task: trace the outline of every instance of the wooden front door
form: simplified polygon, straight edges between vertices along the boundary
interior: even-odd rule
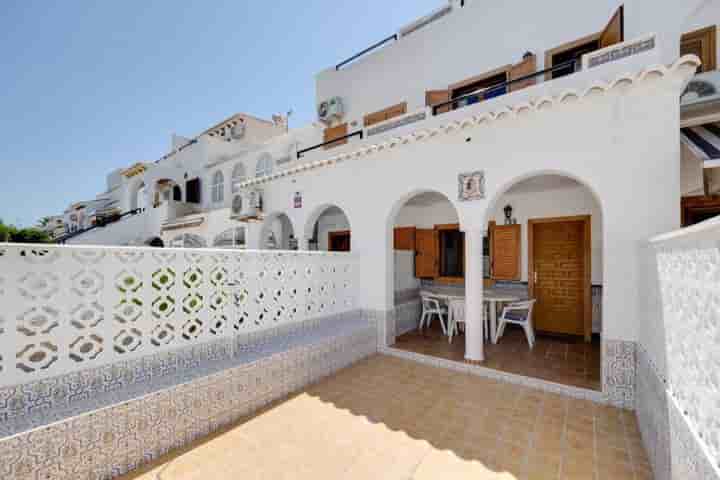
[[[537,301],[534,312],[534,323],[537,330],[552,333],[578,335],[584,335],[586,340],[590,340],[590,314],[590,216],[551,219],[529,220],[529,285],[531,294]]]

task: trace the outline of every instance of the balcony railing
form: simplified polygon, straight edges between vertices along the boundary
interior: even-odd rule
[[[363,140],[364,134],[363,130],[359,130],[349,134],[342,137],[331,140],[302,150],[297,151],[297,158],[300,159],[305,154],[311,151],[322,148],[330,146],[335,145],[339,146],[340,143],[349,139],[353,137],[358,136]]]
[[[558,64],[546,69],[524,76],[513,79],[484,88],[453,99],[449,101],[433,105],[432,110],[433,116],[480,102],[480,101],[504,95],[509,91],[509,87],[539,77],[544,77],[555,72],[567,70],[571,73],[578,71],[580,64],[580,59],[575,59]]]
[[[56,243],[64,243],[68,240],[83,234],[106,226],[117,222],[127,217],[139,214],[146,210],[143,208],[137,208],[117,215],[106,217],[99,217],[95,225],[88,228],[73,232],[58,238]]]
[[[394,34],[376,43],[362,51],[336,65],[336,70],[339,70],[343,67],[351,63],[359,58],[384,45],[392,41],[398,41],[398,34]]]

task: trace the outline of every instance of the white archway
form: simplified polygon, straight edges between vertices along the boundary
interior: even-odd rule
[[[314,209],[307,219],[304,228],[304,237],[307,242],[307,247],[309,250],[332,251],[351,251],[351,225],[345,210],[334,204],[324,204]]]
[[[260,233],[260,249],[266,249],[293,250],[297,248],[297,239],[295,236],[293,224],[289,216],[282,212],[276,212],[269,215],[264,219]]]

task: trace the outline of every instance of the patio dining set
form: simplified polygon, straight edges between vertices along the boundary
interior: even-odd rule
[[[533,309],[536,299],[524,299],[521,294],[503,289],[490,288],[483,291],[483,300],[485,307],[483,311],[483,339],[496,344],[503,335],[507,324],[513,324],[523,327],[530,349],[534,347],[535,337],[532,319]],[[465,293],[463,289],[452,287],[430,287],[420,291],[422,311],[419,326],[419,330],[430,327],[432,320],[437,317],[444,335],[448,336],[448,342],[452,343],[454,337],[464,330],[466,320],[465,305]],[[501,313],[498,319],[499,308]]]

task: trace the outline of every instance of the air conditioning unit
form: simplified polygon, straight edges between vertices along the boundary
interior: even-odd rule
[[[336,96],[320,103],[318,107],[318,116],[319,120],[325,123],[328,123],[334,119],[340,119],[344,114],[344,106],[341,98]]]
[[[256,189],[252,189],[243,191],[234,195],[232,200],[231,209],[231,218],[237,220],[245,222],[252,220],[257,220],[261,219],[262,209],[262,198],[261,191]]]

